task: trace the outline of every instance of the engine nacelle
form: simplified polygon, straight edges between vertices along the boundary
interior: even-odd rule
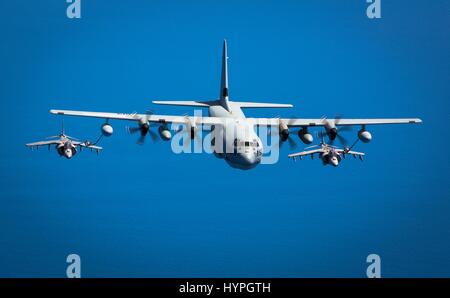
[[[289,131],[288,127],[285,122],[280,121],[279,126],[279,133],[281,141],[283,141],[283,142],[287,140],[289,136]]]
[[[358,131],[358,137],[361,141],[365,143],[369,143],[372,139],[372,136],[370,132],[364,129],[362,129]]]
[[[109,124],[108,123],[104,123],[101,128],[102,135],[106,137],[108,137],[112,135],[113,133],[113,127]]]
[[[160,126],[158,129],[159,134],[162,140],[167,141],[171,139],[172,135],[171,133],[166,126]]]
[[[55,146],[58,153],[58,154],[62,156],[64,153],[64,144],[58,144]]]
[[[314,139],[312,135],[308,132],[307,128],[302,128],[302,129],[298,131],[298,135],[302,142],[306,144],[310,144],[312,143]]]

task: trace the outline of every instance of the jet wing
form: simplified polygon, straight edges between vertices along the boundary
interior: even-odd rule
[[[96,150],[102,150],[103,148],[99,146],[93,145],[87,145],[84,143],[79,143],[78,145],[85,148],[88,148]]]
[[[339,153],[354,155],[363,156],[366,154],[362,152],[352,151],[346,151],[342,149],[337,149],[339,150],[335,150]]]
[[[28,147],[37,147],[46,145],[59,144],[61,143],[61,140],[51,140],[47,141],[42,141],[36,142],[25,144]]]
[[[301,157],[307,155],[312,155],[316,153],[322,153],[325,151],[322,149],[314,149],[316,150],[311,150],[299,152],[298,153],[290,154],[287,156],[290,158]]]

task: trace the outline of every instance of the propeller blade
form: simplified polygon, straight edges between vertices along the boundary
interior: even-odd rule
[[[151,140],[155,142],[159,140],[158,136],[159,135],[154,132],[155,131],[149,130],[148,133],[149,133],[151,138],[153,139]]]
[[[145,135],[140,135],[137,141],[138,146],[139,145],[143,145],[145,142]]]
[[[289,145],[291,150],[295,149],[297,148],[297,144],[292,137],[289,136],[288,139]]]
[[[127,131],[129,134],[133,134],[141,130],[140,129],[139,127],[127,127]]]
[[[339,129],[339,131],[352,131],[353,126],[352,128],[352,126],[347,126],[347,125],[345,126],[341,126]]]
[[[334,122],[336,126],[339,125],[340,122],[342,118],[343,118],[341,114],[337,114],[335,117],[335,118]],[[339,128],[339,131],[350,131],[352,130],[352,126],[343,126]]]
[[[338,138],[340,143],[346,147],[347,147],[348,142],[347,142],[346,138],[342,136],[339,134],[337,134],[337,138]]]

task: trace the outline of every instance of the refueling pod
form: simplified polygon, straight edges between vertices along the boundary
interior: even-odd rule
[[[302,128],[302,129],[298,131],[298,135],[302,142],[306,144],[310,144],[312,143],[314,139],[312,135],[308,132],[307,128]]]
[[[365,143],[369,143],[372,139],[372,137],[371,133],[363,128],[362,129],[358,131],[358,137],[361,141]]]
[[[165,141],[167,141],[171,139],[172,135],[169,129],[165,126],[159,126],[158,131],[161,138],[162,139]]]
[[[113,133],[113,127],[109,124],[108,123],[104,123],[101,128],[102,135],[106,137],[108,137],[112,135]]]

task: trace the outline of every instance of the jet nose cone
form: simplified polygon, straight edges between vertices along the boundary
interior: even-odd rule
[[[64,152],[66,158],[70,159],[71,158],[73,154],[72,155],[72,150],[68,149]]]
[[[339,163],[338,159],[335,157],[333,157],[330,161],[331,164],[335,167],[337,167]]]

